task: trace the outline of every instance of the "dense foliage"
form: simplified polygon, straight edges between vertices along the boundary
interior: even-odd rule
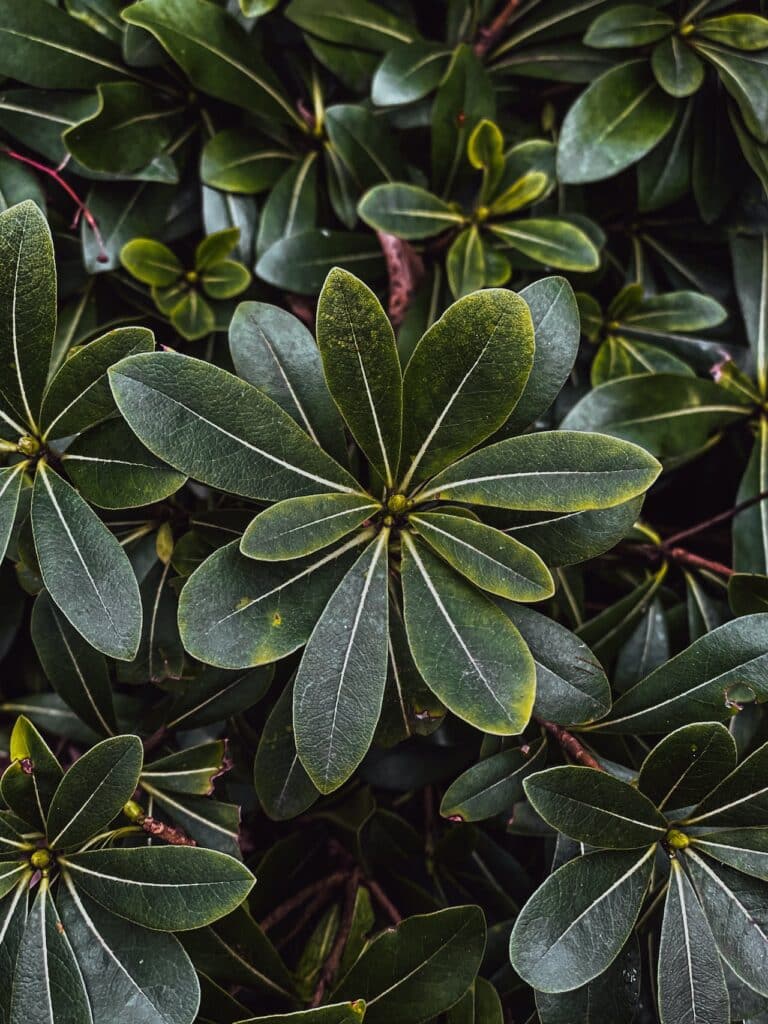
[[[35,0],[0,1],[0,1024],[428,1024],[764,1024],[768,1019],[768,568],[768,11],[760,0]]]

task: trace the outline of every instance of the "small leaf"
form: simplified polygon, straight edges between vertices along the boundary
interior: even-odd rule
[[[686,819],[686,823],[699,825],[703,821],[707,822],[707,826],[734,827],[749,825],[768,826],[768,788],[765,784],[765,773],[768,762],[768,742],[759,747],[722,780],[694,809]]]
[[[4,802],[21,820],[26,821],[40,831],[44,831],[45,819],[53,796],[63,776],[62,769],[56,757],[31,721],[21,714],[15,722],[10,738],[9,749],[11,763],[3,774],[0,786]],[[22,839],[11,829],[9,835],[1,841],[3,846],[13,846]]]
[[[549,267],[577,272],[588,272],[598,269],[600,261],[598,250],[586,233],[576,226],[565,220],[538,218],[531,218],[489,224],[491,232],[506,246],[521,252],[529,258]]]
[[[258,798],[265,812],[272,820],[283,821],[303,813],[317,800],[319,793],[299,758],[293,731],[293,687],[288,685],[276,702],[262,730],[254,764],[254,784]]]
[[[438,43],[416,41],[409,43],[397,44],[387,49],[383,60],[374,74],[371,90],[372,102],[378,106],[392,106],[413,102],[426,96],[438,85],[444,74],[451,56],[451,50]]]
[[[662,740],[651,752],[642,764],[637,787],[662,811],[685,808],[697,803],[736,767],[737,752],[735,743],[727,728],[718,723],[703,723],[680,727]]]
[[[452,820],[473,821],[484,820],[509,811],[512,806],[524,797],[523,781],[530,773],[539,769],[546,756],[547,743],[541,740],[534,746],[514,747],[483,759],[460,775],[446,790],[440,806],[441,815]]]
[[[584,38],[584,42],[589,46],[604,48],[621,48],[646,45],[664,37],[674,31],[675,23],[672,17],[645,4],[627,4],[621,5],[598,16],[591,24]]]
[[[654,47],[651,57],[651,64],[656,81],[666,93],[675,98],[684,98],[697,92],[703,83],[705,75],[704,63],[679,35],[674,34],[660,42]]]
[[[166,287],[174,284],[183,273],[183,267],[173,252],[162,243],[146,238],[135,238],[124,246],[120,253],[121,263],[130,274],[142,283],[158,287]]]
[[[259,513],[248,526],[240,542],[240,550],[247,557],[269,561],[280,561],[304,557],[342,539],[382,508],[378,502],[364,495],[329,494],[286,499]]]

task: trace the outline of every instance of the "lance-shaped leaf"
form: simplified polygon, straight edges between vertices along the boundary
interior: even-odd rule
[[[361,281],[346,271],[336,268],[329,273],[320,295],[317,313],[317,339],[330,392],[356,440],[389,487],[393,486],[400,453],[402,424],[402,379],[392,326],[373,292]]]
[[[440,808],[441,815],[452,820],[473,821],[486,819],[510,811],[514,804],[523,798],[523,780],[531,773],[539,769],[545,760],[547,745],[545,740],[539,740],[536,744],[512,748],[486,758],[469,768],[450,785],[443,796]]]
[[[245,866],[230,856],[200,847],[170,847],[92,850],[59,858],[59,862],[68,872],[76,889],[83,892],[114,914],[140,925],[157,931],[180,931],[204,927],[235,909],[247,895],[255,880]]]
[[[737,755],[736,744],[728,729],[719,723],[697,723],[679,728],[659,742],[642,764],[638,780],[638,788],[661,810],[666,811],[689,807],[697,803],[736,767]]]
[[[385,528],[366,548],[346,574],[329,600],[308,641],[294,684],[294,733],[299,756],[312,781],[323,794],[333,791],[349,778],[369,748],[381,710],[387,671],[387,631],[388,627],[387,550],[389,531]]]
[[[660,471],[659,463],[639,446],[603,435],[562,430],[525,435],[507,439],[468,455],[438,475],[417,495],[420,501],[435,498],[511,509],[569,512],[612,507],[642,493],[653,483]]]
[[[22,861],[0,862],[0,899],[18,887],[19,883],[23,880],[29,881],[29,865],[26,859]]]
[[[25,461],[16,465],[0,469],[0,563],[5,556],[16,516],[25,470],[29,467]]]
[[[665,819],[646,796],[625,782],[592,768],[576,766],[559,766],[536,774],[525,781],[524,788],[528,798],[538,813],[554,828],[573,839],[594,846],[615,849],[636,849],[662,839],[667,827]]]
[[[726,1021],[730,1018],[728,993],[718,952],[708,920],[679,861],[673,860],[664,912],[659,951],[658,978],[658,995],[660,1016],[663,1024],[676,1024],[687,1017],[693,1021]]]
[[[550,267],[577,272],[589,272],[598,268],[600,259],[598,250],[587,234],[575,225],[563,219],[530,218],[506,222],[499,222],[489,225],[492,232],[505,246],[521,252],[529,258]]]
[[[100,652],[121,660],[132,660],[139,645],[142,617],[139,589],[130,562],[118,541],[72,487],[42,462],[38,465],[32,499],[32,526],[41,575],[51,597],[77,631]]]
[[[741,980],[764,996],[768,996],[768,899],[763,883],[726,867],[715,865],[689,848],[685,852],[685,860],[721,956]]]
[[[378,184],[365,194],[358,207],[359,216],[376,230],[392,234],[404,239],[421,239],[431,237],[465,223],[465,216],[451,204],[421,187],[404,183]]]
[[[111,683],[106,659],[81,637],[56,607],[44,590],[38,595],[33,607],[31,623],[32,640],[45,672],[54,689],[85,723],[100,735],[113,735],[118,731],[113,704]]]
[[[132,796],[137,786],[142,764],[143,752],[140,740],[134,736],[119,736],[104,740],[78,759],[65,775],[53,796],[47,818],[47,837],[52,848],[65,848],[79,845],[108,825],[118,815],[125,804]]]
[[[304,557],[340,540],[360,526],[381,507],[379,502],[365,495],[329,494],[287,499],[272,506],[257,515],[247,528],[240,543],[240,550],[247,557],[269,561],[280,561]]]
[[[118,681],[142,683],[148,680],[155,682],[181,678],[184,665],[184,651],[179,635],[177,622],[178,600],[176,586],[171,564],[157,560],[145,576],[140,587],[143,609],[143,624],[141,641],[135,658],[132,663],[119,665],[117,672]]]
[[[174,352],[131,356],[110,370],[112,389],[119,409],[136,435],[155,455],[187,475],[222,490],[267,501],[278,501],[287,497],[331,491],[351,492],[358,490],[352,477],[330,457],[324,454],[288,414],[262,392],[213,365]]]
[[[0,417],[21,435],[36,427],[51,356],[56,324],[56,276],[53,246],[50,231],[43,215],[33,201],[29,200],[0,213],[0,364],[2,368]]]
[[[556,871],[538,888],[518,916],[510,941],[510,952],[513,968],[530,984],[543,992],[562,992],[577,988],[601,974],[618,955],[628,938],[636,921],[651,876],[655,844],[642,854],[611,851],[591,853],[570,861]],[[596,935],[600,936],[600,943],[593,942]]]
[[[547,567],[534,551],[493,527],[457,516],[429,512],[410,515],[408,520],[433,549],[455,569],[480,588],[513,601],[541,601],[554,594],[554,583]]]
[[[188,75],[193,84],[204,92],[235,105],[282,122],[301,126],[302,122],[283,93],[282,86],[266,62],[250,44],[248,35],[230,14],[206,0],[142,0],[121,12],[124,20],[149,31]]]
[[[636,936],[632,936],[627,944],[606,971],[581,988],[564,993],[550,993],[536,992],[536,1005],[541,1024],[593,1024],[596,1018],[609,1020],[614,1024],[632,1024],[636,1017],[641,991],[641,958],[639,944]]]
[[[411,917],[377,937],[368,947],[346,976],[333,998],[363,998],[366,1003],[365,1024],[387,1024],[395,1020],[404,1024],[420,1024],[443,1012],[456,1003],[473,981],[481,962],[485,945],[485,922],[481,909],[475,906],[458,906],[430,914]]]
[[[108,369],[119,360],[132,354],[153,351],[154,337],[151,331],[140,327],[123,327],[111,331],[85,346],[66,359],[51,381],[46,391],[41,411],[41,424],[45,437],[61,438],[76,434],[114,414],[115,408],[107,376]]]
[[[0,791],[6,805],[22,820],[42,831],[52,798],[63,776],[60,764],[35,726],[26,716],[20,714],[11,733],[9,748],[11,763],[4,773],[0,782]],[[2,842],[2,846],[14,846],[16,836]]]
[[[576,184],[599,180],[617,174],[649,152],[664,136],[673,125],[676,108],[675,101],[658,86],[644,59],[631,61],[608,70],[589,86],[570,108],[561,128],[557,161],[558,179],[569,184]]]
[[[697,54],[711,63],[716,69],[721,82],[738,106],[742,117],[751,134],[764,144],[768,141],[768,91],[765,87],[766,56],[764,51],[752,52],[739,52],[733,49],[699,41],[696,45]]]
[[[475,590],[408,533],[402,533],[403,555],[402,570],[405,624],[412,653],[419,671],[428,685],[450,710],[479,729],[499,735],[520,733],[530,719],[535,692],[535,665],[528,649],[515,626],[489,599]]]
[[[686,819],[687,824],[728,827],[768,825],[768,742],[757,749],[731,772],[700,802]]]
[[[675,23],[671,17],[645,4],[625,4],[598,16],[590,25],[583,41],[589,46],[600,48],[621,48],[642,45],[656,41],[674,31]]]
[[[231,856],[240,860],[242,855],[239,843],[240,823],[240,809],[238,805],[195,795],[170,793],[144,782],[142,787],[151,799],[158,815],[163,819],[168,818],[199,845]]]
[[[346,445],[341,418],[331,398],[324,378],[320,353],[310,332],[298,318],[276,306],[257,302],[243,302],[238,305],[229,327],[229,349],[238,375],[255,386],[279,405],[328,453],[341,460],[346,459]]]
[[[610,710],[611,700],[609,683],[602,666],[588,646],[567,628],[538,612],[503,600],[500,605],[520,631],[533,656],[536,667],[536,692],[535,711],[538,716],[565,724],[589,722],[602,717]]]
[[[330,0],[325,4],[320,4],[315,0],[293,0],[286,9],[286,17],[307,32],[329,42],[339,43],[352,47],[384,52],[397,43],[409,43],[418,38],[418,33],[411,23],[367,0],[358,0],[353,6],[346,0]]]
[[[29,877],[25,877],[15,889],[0,901],[0,1012],[4,1021],[10,1021],[10,1013],[13,984],[13,977],[19,949],[22,939],[28,914]]]
[[[488,437],[504,423],[520,397],[533,365],[534,335],[530,312],[523,299],[508,290],[490,289],[460,299],[450,307],[422,338],[408,364],[404,378],[404,433],[401,466],[403,490],[439,471]]]
[[[254,764],[254,784],[257,796],[266,814],[273,820],[287,820],[304,812],[317,800],[319,793],[299,758],[294,737],[293,722],[293,686],[288,685],[276,702],[262,730]]]
[[[739,829],[718,829],[711,833],[689,837],[694,850],[700,850],[716,860],[740,872],[768,882],[768,827],[747,826]]]
[[[729,622],[706,634],[621,696],[615,704],[610,718],[596,727],[611,732],[665,732],[693,721],[726,721],[732,716],[731,691],[737,698],[745,686],[755,697],[764,698],[768,693],[766,674],[768,659],[764,638],[768,622],[768,614],[754,614]]]
[[[64,929],[59,919],[51,896],[47,879],[43,879],[28,918],[20,944],[13,977],[11,1003],[10,1024],[20,1024],[34,1020],[42,1022],[75,1021],[90,1024],[93,1020],[83,978]]]
[[[213,784],[216,777],[222,773],[225,756],[225,742],[220,740],[200,744],[169,755],[144,766],[141,775],[142,784],[146,782],[165,791],[202,795],[210,795],[213,791]]]
[[[768,232],[755,237],[735,235],[731,243],[731,249],[737,293],[748,336],[755,358],[758,384],[763,394],[768,394]]]
[[[241,555],[236,541],[215,552],[194,572],[183,589],[179,603],[179,629],[185,647],[192,656],[209,664],[224,668],[244,668],[271,662],[285,656],[305,644],[314,625],[359,546],[369,536],[364,532],[329,553],[322,553],[298,562],[258,563]]]
[[[129,1010],[132,1018],[145,1024],[189,1024],[196,1016],[200,998],[200,987],[196,973],[186,952],[174,936],[142,928],[112,914],[77,891],[69,876],[64,875],[65,886],[58,895],[57,906],[64,929],[80,968],[95,1021],[117,1020]]]

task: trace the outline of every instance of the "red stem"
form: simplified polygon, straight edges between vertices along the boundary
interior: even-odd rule
[[[597,760],[586,749],[576,737],[562,726],[554,722],[537,718],[540,725],[554,736],[564,751],[574,760],[583,765],[599,771],[604,771]]]
[[[479,57],[483,57],[490,51],[505,28],[510,18],[519,5],[520,0],[508,0],[499,13],[488,26],[482,27],[478,30],[477,37],[474,47],[475,54]]]
[[[675,545],[682,540],[699,533],[713,526],[729,520],[737,515],[742,511],[767,499],[768,491],[764,491],[742,502],[721,513],[663,539],[663,547]]]

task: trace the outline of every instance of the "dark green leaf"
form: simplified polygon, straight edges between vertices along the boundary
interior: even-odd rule
[[[736,767],[737,752],[735,742],[727,729],[719,723],[696,723],[676,730],[662,740],[651,752],[642,764],[638,780],[638,788],[662,811],[672,811],[696,804]]]
[[[534,746],[527,744],[509,749],[482,760],[468,769],[449,786],[444,795],[440,807],[441,815],[452,820],[471,821],[482,820],[509,812],[515,803],[523,799],[523,780],[532,772],[537,770],[545,759],[547,743],[540,739]]]
[[[420,239],[432,237],[464,223],[466,219],[463,214],[452,205],[420,187],[403,183],[379,184],[365,194],[358,207],[360,217],[368,224],[377,230],[388,232],[405,239]]]
[[[359,527],[382,507],[378,502],[363,495],[330,494],[287,499],[259,513],[247,528],[240,543],[240,552],[251,558],[269,561],[281,561],[304,557],[340,540]]]
[[[293,732],[293,686],[287,686],[275,704],[266,722],[261,734],[254,764],[254,783],[257,795],[265,812],[271,819],[279,821],[289,819],[304,812],[317,800],[319,793],[299,759]]]
[[[256,274],[272,285],[303,294],[316,294],[321,288],[329,272],[337,266],[353,272],[370,281],[380,279],[384,272],[384,263],[380,246],[369,232],[359,233],[344,231],[305,230],[282,237],[261,254],[256,266]]]
[[[387,51],[373,78],[371,96],[374,103],[380,107],[415,102],[428,94],[440,83],[452,54],[445,46],[430,42],[415,41],[395,45]]]

